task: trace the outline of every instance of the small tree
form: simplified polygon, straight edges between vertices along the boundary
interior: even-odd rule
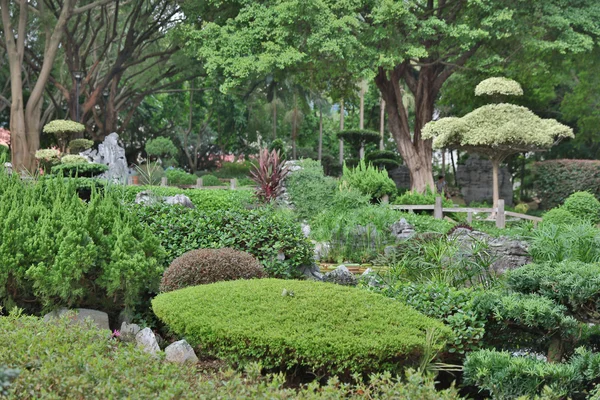
[[[68,120],[54,120],[46,124],[43,128],[43,132],[47,134],[52,134],[56,139],[58,143],[61,153],[65,153],[68,144],[73,135],[78,134],[85,132],[85,126],[82,124],[74,121]]]
[[[492,163],[493,169],[493,208],[497,207],[499,198],[498,177],[499,165],[509,156],[516,153],[530,152],[547,150],[563,138],[570,138],[574,137],[572,129],[552,119],[541,119],[526,107],[505,103],[487,104],[475,110],[461,118],[453,117],[444,118],[428,123],[423,130],[423,139],[433,139],[434,148],[442,149],[446,148],[464,150],[484,155],[488,157]],[[500,96],[515,95],[522,95],[522,90],[519,84],[515,81],[503,78],[491,78],[480,82],[475,91],[476,95],[489,95],[499,102]]]
[[[156,161],[157,158],[160,158],[164,166],[172,166],[176,165],[175,157],[177,156],[178,152],[177,148],[174,144],[170,138],[164,137],[158,137],[148,141],[145,146],[145,150],[148,156],[152,161]]]

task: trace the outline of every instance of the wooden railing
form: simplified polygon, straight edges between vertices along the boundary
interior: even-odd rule
[[[172,185],[173,187],[191,189],[214,189],[231,190],[235,190],[240,188],[238,185],[237,179],[229,179],[229,185],[225,186],[203,186],[203,180],[200,176],[196,181],[196,185]],[[160,186],[166,187],[170,186],[167,178],[162,176]],[[132,176],[129,176],[127,182],[128,185],[135,185],[134,181]]]
[[[467,222],[471,224],[474,213],[486,213],[495,214],[496,227],[503,229],[506,225],[506,216],[514,217],[532,221],[535,227],[542,219],[542,218],[505,210],[505,203],[503,199],[498,200],[498,208],[460,207],[443,207],[442,201],[442,197],[436,197],[435,205],[390,205],[392,209],[412,212],[426,210],[433,210],[434,218],[439,219],[443,219],[444,213],[467,213]]]

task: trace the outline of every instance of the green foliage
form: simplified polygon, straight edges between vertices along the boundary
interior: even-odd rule
[[[536,293],[551,299],[557,303],[565,306],[569,310],[569,314],[574,315],[578,320],[595,321],[600,320],[600,310],[598,306],[600,302],[600,264],[588,264],[576,261],[565,261],[558,263],[531,264],[508,272],[506,276],[506,282],[510,289],[523,293]]]
[[[576,217],[583,220],[589,220],[591,223],[596,224],[600,221],[600,202],[593,194],[583,191],[572,193],[565,201],[563,207],[563,208],[571,213]]]
[[[408,191],[399,196],[394,200],[393,204],[404,205],[434,205],[436,197],[441,196],[433,190],[429,188],[424,194],[416,191]],[[442,205],[445,207],[452,207],[453,205],[452,201],[443,197],[442,198]]]
[[[153,301],[153,310],[160,319],[176,333],[185,334],[190,343],[198,345],[217,356],[242,365],[259,360],[265,368],[286,371],[305,367],[317,375],[354,373],[363,374],[374,371],[397,371],[400,366],[416,364],[426,345],[426,330],[437,330],[437,338],[432,345],[434,350],[442,349],[445,340],[451,336],[449,329],[439,322],[429,318],[400,303],[377,294],[349,287],[312,281],[293,281],[273,279],[242,280],[197,286],[159,295]],[[289,295],[282,295],[284,288]]]
[[[294,207],[300,218],[306,219],[310,219],[314,217],[329,206],[336,191],[337,183],[335,179],[324,175],[322,165],[317,161],[305,159],[295,163],[303,169],[291,172],[288,177],[286,183],[286,187]]]
[[[92,140],[85,139],[79,138],[81,139],[75,139],[70,141],[68,145],[68,149],[71,154],[79,154],[79,153],[89,149],[95,144]]]
[[[423,215],[412,213],[406,213],[396,212],[398,216],[397,219],[405,218],[410,224],[414,226],[416,232],[423,233],[427,232],[444,233],[448,232],[454,225],[453,223],[446,220],[441,220],[435,219],[429,215]]]
[[[167,169],[165,172],[165,176],[167,177],[169,185],[192,185],[196,184],[197,179],[196,175],[190,174],[183,170],[173,168],[175,169]]]
[[[566,208],[562,207],[554,208],[543,214],[543,220],[542,224],[566,225],[573,224],[577,222],[577,218],[570,212]]]
[[[216,176],[209,174],[202,176],[203,184],[203,186],[211,187],[212,186],[226,186],[226,183],[225,183],[220,180]]]
[[[178,154],[178,150],[170,138],[166,137],[158,137],[153,139],[148,140],[145,146],[145,150],[148,156],[158,158],[173,158]]]
[[[82,307],[115,311],[127,307],[134,308],[147,290],[157,289],[165,253],[158,241],[122,204],[119,197],[108,193],[93,193],[88,204],[78,199],[75,181],[59,179],[43,179],[33,184],[0,174],[0,302],[7,308],[15,304],[33,311],[61,306]]]
[[[71,154],[66,154],[68,155],[64,155],[61,159],[61,163],[64,164],[73,164],[88,163],[88,161],[87,157]]]
[[[249,176],[252,165],[252,161],[245,161],[241,162],[223,162],[217,170],[212,173],[219,178],[226,179],[231,179],[235,178],[239,179]]]
[[[268,149],[270,152],[274,150],[278,151],[282,156],[283,158],[286,152],[285,150],[286,146],[285,142],[281,139],[277,139],[273,140],[269,145]]]
[[[0,348],[11,351],[0,351],[0,365],[4,364],[19,368],[21,372],[8,391],[8,399],[42,399],[56,400],[68,398],[96,399],[101,398],[157,399],[162,400],[178,399],[185,400],[208,399],[285,399],[314,400],[363,399],[386,400],[395,397],[424,400],[451,400],[460,398],[456,389],[452,388],[436,392],[433,377],[420,375],[411,370],[406,371],[405,379],[394,378],[388,373],[370,376],[367,383],[352,385],[342,383],[336,378],[330,379],[328,384],[322,386],[315,382],[297,389],[286,388],[284,375],[261,376],[259,364],[249,365],[244,374],[227,371],[201,374],[196,365],[181,365],[165,362],[163,358],[151,355],[131,344],[110,340],[108,335],[92,326],[70,324],[66,317],[53,324],[44,323],[41,319],[13,314],[7,317],[0,317]]]
[[[526,214],[529,209],[529,208],[528,204],[524,203],[518,203],[514,208],[515,212],[523,214]]]
[[[67,133],[72,134],[77,133],[81,133],[85,131],[85,126],[82,124],[74,121],[68,120],[54,120],[46,124],[43,128],[44,133],[59,135]]]
[[[382,198],[384,195],[393,196],[397,191],[394,181],[389,178],[386,170],[379,170],[370,164],[368,166],[363,159],[359,164],[354,168],[349,168],[344,165],[343,172],[342,181],[350,187],[358,189],[359,191],[375,200]]]
[[[592,160],[547,160],[549,161],[538,162],[533,165],[535,188],[542,201],[541,206],[545,209],[553,208],[563,203],[570,194],[580,191],[588,191],[596,196],[600,198],[600,161]]]
[[[137,207],[136,211],[142,220],[158,238],[167,252],[169,262],[188,251],[203,248],[219,248],[228,247],[250,253],[260,261],[270,276],[282,276],[287,277],[299,275],[299,267],[312,264],[312,245],[304,236],[298,223],[296,223],[292,214],[267,207],[250,210],[236,209],[226,207],[212,211],[197,208],[193,210],[181,207],[163,206]],[[280,252],[285,256],[284,260],[277,259]]]
[[[530,240],[529,253],[536,262],[572,260],[573,261],[592,262],[596,262],[600,261],[600,231],[588,222],[585,221],[575,225],[571,224],[567,225],[556,225],[544,223],[537,229],[533,230],[530,235]]]
[[[3,366],[0,366],[0,396],[8,396],[8,390],[10,386],[12,381],[19,376],[21,370],[7,368]]]
[[[8,147],[1,144],[0,145],[0,165],[2,165],[6,162],[10,162],[10,150]]]
[[[144,185],[155,186],[159,185],[163,176],[165,175],[165,172],[161,165],[157,163],[149,163],[151,162],[136,166],[136,170],[138,174],[139,178],[140,184]]]
[[[481,96],[485,95],[490,96],[523,96],[523,90],[520,84],[514,80],[502,77],[492,77],[482,81],[475,87],[475,96]]]
[[[549,363],[531,356],[516,357],[507,352],[499,352],[492,350],[481,350],[468,354],[464,367],[464,373],[465,383],[475,385],[484,390],[488,390],[493,399],[515,399],[520,396],[533,396],[552,393],[552,399],[567,398],[579,394],[585,394],[591,387],[591,382],[597,379],[600,375],[600,355],[581,348],[577,350],[576,355],[567,363]]]
[[[251,190],[230,190],[190,189],[182,189],[170,187],[129,186],[117,187],[110,188],[120,192],[126,202],[130,203],[134,203],[137,193],[144,191],[150,191],[157,196],[174,196],[178,194],[183,194],[189,197],[198,210],[207,211],[230,210],[238,210],[243,209],[256,203],[256,199]]]
[[[186,253],[174,260],[164,274],[160,286],[160,292],[166,292],[181,289],[186,287],[231,280],[261,278],[265,276],[264,269],[253,256],[247,253],[227,248],[222,249],[207,249],[193,250]]]
[[[108,166],[103,164],[93,163],[85,163],[77,162],[75,163],[65,163],[53,166],[51,170],[53,175],[69,177],[94,177],[100,175],[108,170]]]

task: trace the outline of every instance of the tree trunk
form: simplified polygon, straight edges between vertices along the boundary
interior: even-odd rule
[[[293,112],[292,127],[292,159],[295,160],[297,159],[296,138],[297,132],[296,133],[297,127],[297,107],[295,107]]]
[[[323,132],[323,122],[322,105],[320,105],[319,112],[319,132],[318,153],[318,161],[322,161],[322,152]]]
[[[380,105],[380,137],[379,150],[382,151],[384,150],[384,140],[385,120],[385,101],[381,98]]]
[[[359,118],[359,129],[362,130],[364,129],[364,107],[365,87],[366,83],[364,81],[361,85],[360,94]],[[361,144],[359,152],[359,159],[363,159],[365,155],[364,154],[364,142],[361,142]]]
[[[560,333],[556,333],[551,337],[547,357],[548,361],[552,363],[561,363],[564,352],[564,344],[560,335]]]
[[[344,160],[344,141],[340,137],[339,142],[339,164],[343,166]],[[345,100],[341,99],[340,104],[340,131],[344,131],[344,101]]]
[[[525,157],[526,153],[523,153],[522,156],[523,156],[521,164],[520,173],[520,181],[519,196],[519,200],[523,201],[524,178],[525,180],[525,167],[526,161]]]
[[[442,152],[441,169],[441,175],[445,177],[446,173],[446,149],[442,149],[441,152]]]
[[[449,153],[450,155],[452,169],[454,177],[454,183],[457,188],[458,186],[458,182],[457,177],[456,166],[453,154],[453,153],[452,149]]]
[[[276,93],[273,98],[273,140],[277,139],[277,101]]]
[[[499,193],[499,166],[500,162],[499,160],[491,159],[493,170],[492,168],[493,192],[493,207],[494,209],[498,207]],[[496,215],[496,212],[492,212],[492,217]]]

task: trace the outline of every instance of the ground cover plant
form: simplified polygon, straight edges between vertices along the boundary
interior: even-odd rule
[[[260,361],[264,368],[286,371],[303,368],[319,376],[359,374],[382,371],[398,371],[400,366],[419,365],[428,345],[434,353],[442,348],[446,339],[451,338],[450,330],[441,323],[429,318],[402,304],[375,293],[328,283],[271,279],[241,280],[197,286],[161,294],[154,299],[152,307],[157,316],[173,331],[185,337],[191,343],[217,356],[243,366],[253,361]],[[435,330],[435,339],[429,344],[426,340],[426,332]]]
[[[270,276],[289,277],[296,277],[300,275],[299,268],[312,263],[312,244],[304,237],[299,224],[291,213],[268,206],[254,209],[229,209],[225,207],[219,210],[190,209],[163,205],[154,206],[136,206],[131,209],[159,240],[166,251],[168,263],[189,251],[204,248],[219,248],[228,247],[250,253],[259,260]]]
[[[109,193],[93,193],[90,202],[83,202],[78,196],[75,181],[59,179],[41,179],[36,182],[24,182],[14,175],[10,177],[0,172],[0,304],[9,307],[17,305],[33,312],[60,306],[99,308],[109,312],[119,310],[125,307],[132,309],[139,303],[148,290],[157,289],[162,272],[165,253],[158,240],[121,202],[119,197]]]

